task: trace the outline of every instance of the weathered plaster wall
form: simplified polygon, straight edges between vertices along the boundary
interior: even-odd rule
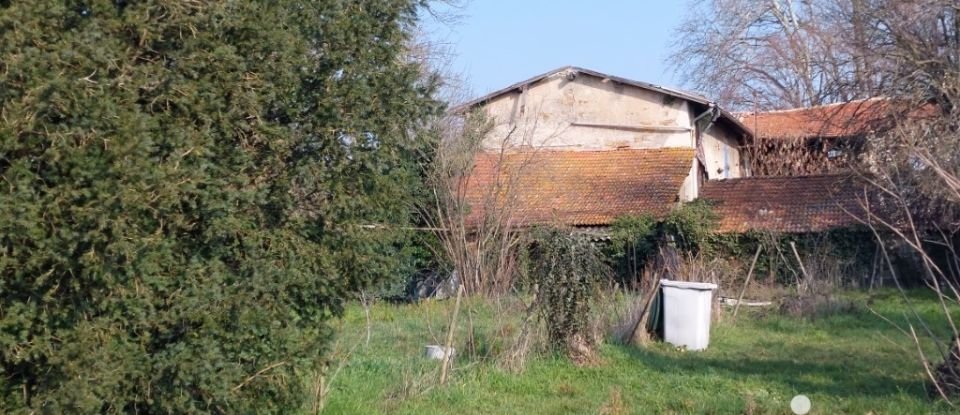
[[[571,80],[562,72],[525,89],[502,95],[483,105],[495,126],[483,144],[488,148],[500,148],[505,142],[512,146],[573,150],[589,150],[623,148],[691,147],[695,144],[692,126],[691,106],[687,101],[659,93],[582,74]]]
[[[739,148],[737,137],[729,130],[720,125],[714,125],[702,135],[702,144],[708,179],[738,178],[746,175],[746,167]]]
[[[694,200],[699,197],[699,188],[700,186],[698,178],[698,167],[695,159],[691,161],[691,169],[680,188],[679,197],[680,202],[689,202]]]

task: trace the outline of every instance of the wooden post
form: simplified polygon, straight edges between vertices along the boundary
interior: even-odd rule
[[[641,313],[638,317],[637,321],[630,334],[629,342],[635,345],[642,345],[647,343],[650,338],[646,328],[652,308],[653,303],[660,290],[660,281],[657,277],[652,289],[647,295]]]
[[[451,356],[451,351],[456,323],[461,304],[464,288],[463,284],[461,283],[458,288],[457,294],[455,302],[455,306],[448,330],[441,370],[440,379],[440,384],[444,384],[448,374],[448,369]]]
[[[733,315],[733,319],[735,320],[746,290],[750,281],[760,254],[762,250],[762,245],[758,245],[758,247],[754,257],[753,258],[749,271],[742,288],[737,299],[734,310]]]
[[[804,282],[802,291],[801,295],[805,293],[806,289],[810,282],[810,278],[804,266],[797,250],[793,241],[790,241],[791,248],[797,260],[804,277]],[[798,283],[798,291],[802,290]]]

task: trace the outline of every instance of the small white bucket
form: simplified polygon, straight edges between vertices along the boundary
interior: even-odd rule
[[[455,353],[455,349],[437,345],[426,345],[425,348],[425,353],[427,358],[431,359],[442,360],[447,356],[452,357]]]

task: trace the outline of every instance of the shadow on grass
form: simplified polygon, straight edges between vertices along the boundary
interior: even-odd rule
[[[701,355],[696,352],[680,352],[640,349],[628,346],[617,345],[628,357],[636,359],[655,371],[737,379],[749,377],[771,386],[785,388],[806,394],[822,394],[844,398],[860,398],[883,397],[905,393],[922,400],[928,399],[922,380],[893,376],[883,372],[902,372],[905,362],[888,359],[876,359],[869,353],[861,360],[852,362],[849,355],[836,354],[834,348],[829,347],[821,348],[813,346],[791,346],[789,355],[794,359],[774,358],[758,358],[744,355],[732,356],[717,356]]]

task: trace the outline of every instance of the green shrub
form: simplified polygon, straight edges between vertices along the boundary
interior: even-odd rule
[[[655,254],[658,245],[659,223],[651,216],[623,216],[617,218],[610,226],[610,242],[604,248],[603,252],[614,270],[614,274],[620,283],[626,286],[635,284],[648,260]]]
[[[342,311],[344,298],[392,273],[406,236],[372,224],[406,224],[411,216],[409,194],[417,185],[418,159],[428,145],[415,133],[425,118],[439,109],[419,68],[401,55],[420,1],[365,2],[321,1],[76,1],[0,2],[0,406],[4,412],[43,413],[238,413],[291,412],[305,397],[300,369],[317,369],[331,332],[325,322]]]
[[[718,217],[709,202],[700,199],[693,202],[686,203],[670,212],[661,222],[661,234],[673,238],[678,249],[683,252],[711,254],[716,248],[717,237],[716,233],[718,221]]]
[[[602,249],[607,261],[611,265],[619,282],[629,287],[636,284],[645,265],[656,255],[661,244],[670,241],[682,252],[695,254],[701,252],[713,254],[720,249],[723,239],[715,233],[718,217],[706,201],[697,201],[681,205],[659,220],[652,216],[620,216],[612,223],[610,229],[610,242]]]
[[[795,234],[782,234],[751,232],[740,234],[722,235],[717,238],[716,255],[737,259],[743,264],[749,265],[758,247],[763,246],[756,264],[755,273],[757,280],[763,280],[768,276],[773,276],[775,282],[787,285],[795,284],[797,276],[802,274],[791,246],[793,242],[808,271],[815,278],[845,285],[854,285],[865,283],[868,276],[884,271],[878,262],[876,239],[870,230],[857,227],[834,229],[822,232]],[[831,271],[829,275],[820,275],[825,271]]]
[[[755,232],[739,234],[716,234],[718,218],[708,202],[698,200],[678,207],[659,220],[649,216],[625,216],[616,219],[610,229],[610,241],[603,250],[607,262],[612,266],[618,281],[628,287],[636,285],[643,269],[656,255],[661,244],[672,243],[680,253],[698,254],[708,258],[732,259],[748,268],[758,246],[764,246],[754,271],[759,281],[770,275],[779,283],[790,285],[795,283],[800,270],[789,243],[794,243],[809,272],[820,271],[818,278],[841,284],[856,284],[865,282],[866,277],[881,271],[876,265],[877,243],[869,229],[856,228],[844,228],[815,233],[797,234],[778,234]]]

